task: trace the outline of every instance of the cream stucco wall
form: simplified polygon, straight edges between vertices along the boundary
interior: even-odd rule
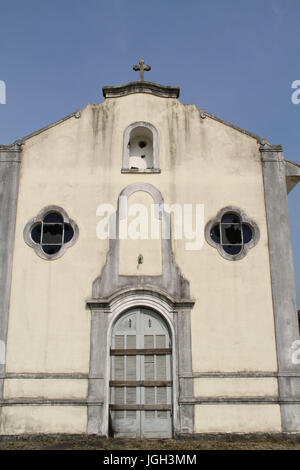
[[[262,172],[257,140],[209,117],[202,119],[199,110],[193,105],[184,105],[175,99],[168,99],[140,93],[108,100],[98,105],[89,105],[82,111],[79,119],[73,117],[25,140],[23,147],[16,227],[7,347],[7,373],[88,373],[90,348],[90,313],[84,304],[91,295],[92,283],[104,267],[109,241],[96,238],[97,215],[96,210],[100,203],[110,203],[116,207],[118,197],[123,188],[134,182],[147,182],[158,188],[167,204],[204,204],[205,224],[221,209],[230,205],[239,207],[259,226],[260,240],[244,259],[234,262],[223,259],[216,250],[205,242],[201,250],[188,252],[185,247],[186,240],[173,240],[175,260],[190,285],[192,297],[196,300],[192,313],[192,355],[194,372],[217,371],[276,371],[276,356]],[[63,207],[79,227],[78,241],[60,258],[54,261],[42,260],[23,240],[23,230],[28,221],[44,207],[53,204]],[[148,121],[157,128],[159,136],[160,174],[121,174],[124,129],[135,121]],[[127,269],[133,274],[132,260],[136,258],[136,251],[127,247],[123,250],[121,272]],[[157,247],[147,246],[143,273],[152,272],[151,255],[157,260]],[[270,414],[270,426],[276,428],[278,415],[276,407],[266,406],[266,412]],[[10,397],[27,388],[24,384],[13,387],[11,382],[5,389]],[[38,382],[28,384],[31,396],[45,392]],[[266,383],[257,381],[254,392],[261,395]],[[204,414],[197,421],[198,431],[206,426]],[[78,429],[83,425],[82,410],[75,409],[80,415]],[[25,416],[29,409],[16,411],[16,416]],[[245,381],[240,394],[248,394]],[[220,423],[224,421],[229,408],[225,408]],[[10,408],[3,411],[10,417],[14,410]],[[216,408],[201,406],[201,410],[212,411]],[[250,406],[244,408],[246,423]],[[259,427],[261,418],[257,411],[257,422]],[[270,382],[270,390],[274,390],[275,384]],[[161,266],[156,263],[154,268],[159,271]]]
[[[88,383],[87,379],[73,379],[37,378],[33,379],[28,378],[24,379],[7,379],[4,384],[3,399],[24,398],[39,398],[59,400],[60,399],[87,399]]]
[[[44,405],[42,406],[18,405],[16,406],[7,406],[3,407],[1,413],[0,434],[5,435],[16,434],[61,433],[79,434],[86,433],[87,411],[85,406],[60,406]]]
[[[235,397],[278,397],[278,384],[276,378],[262,378],[252,377],[248,378],[238,377],[232,378],[224,377],[220,378],[210,377],[208,378],[200,378],[194,379],[194,393],[195,397],[203,397],[218,398],[222,397],[226,398]]]
[[[238,404],[219,404],[217,405],[210,404],[206,405],[197,405],[195,408],[195,433],[243,433],[268,432],[272,433],[281,431],[281,426],[280,409],[279,405],[267,404],[252,404],[248,405]]]

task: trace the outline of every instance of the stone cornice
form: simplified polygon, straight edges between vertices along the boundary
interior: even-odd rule
[[[282,146],[280,145],[274,145],[269,142],[265,139],[262,139],[260,142],[260,151],[263,152],[282,152]]]
[[[18,141],[13,144],[8,146],[0,145],[0,163],[8,163],[10,162],[15,163],[19,163],[21,162],[21,158],[22,144]]]
[[[130,94],[139,93],[146,93],[165,98],[178,98],[180,93],[180,88],[178,87],[166,86],[151,82],[143,81],[138,81],[134,82],[130,82],[126,84],[114,86],[104,86],[102,89],[104,98],[115,98],[125,96]]]
[[[0,153],[13,152],[21,152],[22,148],[22,142],[18,140],[17,141],[10,145],[0,145]]]

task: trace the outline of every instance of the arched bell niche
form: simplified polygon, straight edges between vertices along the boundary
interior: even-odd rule
[[[159,165],[158,133],[155,127],[150,123],[139,121],[128,126],[124,133],[123,158],[123,163],[122,172],[160,172]]]

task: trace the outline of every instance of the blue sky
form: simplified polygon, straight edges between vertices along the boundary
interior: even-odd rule
[[[0,59],[0,80],[5,81],[7,89],[7,103],[0,106],[0,144],[8,144],[86,105],[103,101],[101,86],[125,83],[139,78],[132,68],[141,56],[152,66],[151,72],[146,73],[146,79],[167,85],[181,86],[181,102],[192,103],[205,110],[271,141],[283,145],[285,157],[300,164],[300,104],[296,105],[291,103],[292,81],[300,79],[300,0],[294,0],[110,0],[25,0],[1,0]],[[300,223],[299,216],[300,184],[289,194],[289,203],[298,299],[300,307],[300,247],[299,243]]]

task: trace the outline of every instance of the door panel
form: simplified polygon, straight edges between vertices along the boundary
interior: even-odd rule
[[[112,334],[111,361],[110,404],[112,427],[115,436],[140,437],[172,437],[172,431],[171,413],[172,409],[171,345],[169,332],[165,324],[156,313],[145,309],[136,309],[124,315],[117,321]]]

